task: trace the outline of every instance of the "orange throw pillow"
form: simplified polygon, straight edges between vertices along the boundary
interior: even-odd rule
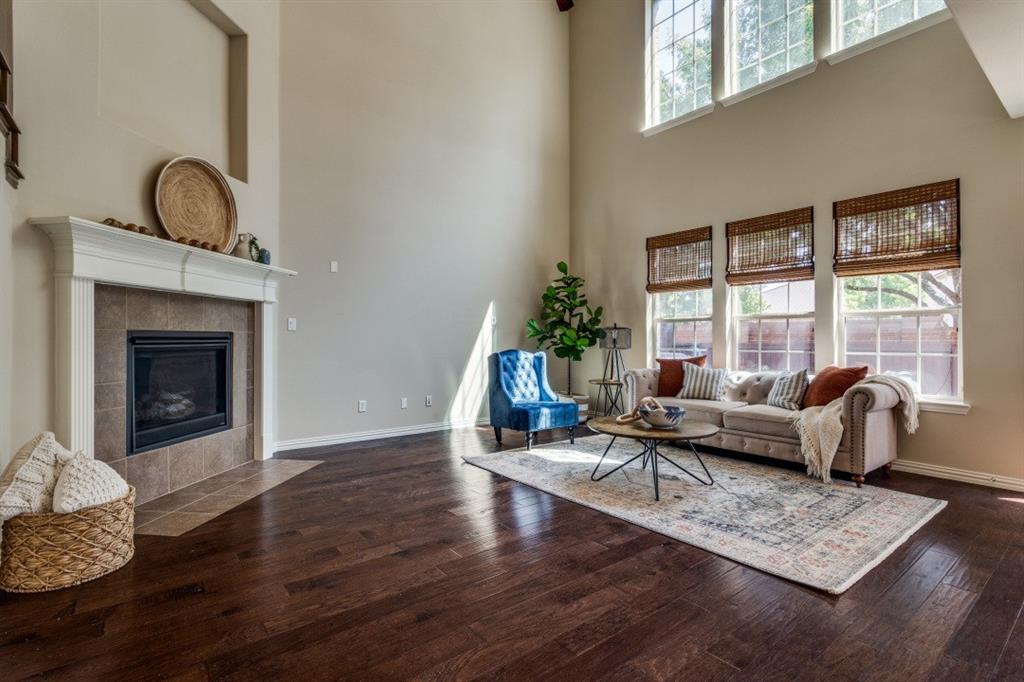
[[[682,359],[657,359],[660,369],[657,397],[676,397],[681,390],[683,382],[684,372],[683,364],[687,363],[702,367],[706,364],[707,355],[705,355]]]
[[[819,372],[810,383],[802,403],[803,408],[815,406],[823,406],[842,396],[852,386],[865,378],[869,370],[868,365],[848,368],[840,368],[831,364]]]

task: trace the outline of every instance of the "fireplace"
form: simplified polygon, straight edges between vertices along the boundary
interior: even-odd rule
[[[176,443],[230,429],[232,425],[232,355],[233,333],[225,332],[127,331],[127,441],[126,454],[130,455],[157,449]]]

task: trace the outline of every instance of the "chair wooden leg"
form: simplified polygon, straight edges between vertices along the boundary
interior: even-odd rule
[[[575,442],[575,431],[576,427],[575,426],[572,426],[568,427],[568,432],[570,443],[570,444],[574,444]]]
[[[502,438],[501,427],[493,426],[495,436],[498,446],[502,446]]]
[[[526,447],[529,452],[532,448],[533,441],[536,435],[530,432],[526,432]]]
[[[865,481],[865,477],[862,475],[858,475],[854,474],[856,475],[852,475],[852,479],[856,484],[859,489]]]

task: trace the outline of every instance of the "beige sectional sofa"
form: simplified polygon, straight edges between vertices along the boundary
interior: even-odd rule
[[[736,372],[728,378],[724,400],[703,400],[662,397],[657,398],[662,404],[680,406],[687,410],[686,418],[707,422],[720,427],[718,434],[699,442],[708,446],[803,463],[799,439],[791,424],[797,412],[767,405],[765,401],[778,374]],[[865,474],[880,467],[889,467],[897,454],[897,415],[895,409],[899,403],[899,396],[892,388],[879,384],[861,384],[849,389],[843,397],[844,436],[833,463],[833,469],[850,473],[859,486]],[[656,396],[659,377],[659,369],[638,369],[627,371],[624,377],[627,406],[631,411],[642,397]]]

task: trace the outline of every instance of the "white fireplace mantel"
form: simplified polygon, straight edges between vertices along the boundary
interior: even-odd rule
[[[275,304],[279,282],[298,273],[129,231],[70,216],[30,220],[48,234],[55,249],[55,361],[56,377],[55,430],[59,439],[71,449],[93,456],[94,416],[94,286],[95,282],[256,302],[256,457],[262,459],[272,456],[274,440],[275,332]]]

